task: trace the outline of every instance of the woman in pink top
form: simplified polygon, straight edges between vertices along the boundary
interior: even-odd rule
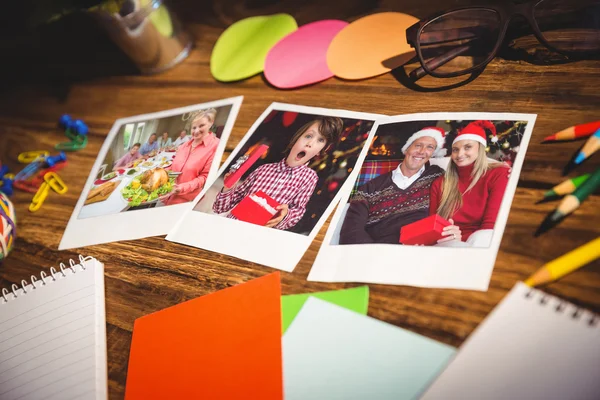
[[[192,201],[200,192],[204,186],[214,158],[215,153],[219,143],[219,139],[209,130],[214,122],[216,115],[216,110],[212,108],[201,112],[194,117],[191,127],[191,133],[192,139],[183,144],[178,148],[172,164],[169,169],[172,171],[181,173],[177,178],[173,191],[162,200],[165,205],[178,204]]]

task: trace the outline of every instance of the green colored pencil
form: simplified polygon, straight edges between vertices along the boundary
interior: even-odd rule
[[[577,209],[586,198],[600,187],[600,167],[594,173],[571,194],[566,195],[559,205],[542,223],[534,235],[538,236],[547,231],[554,226],[565,217]]]
[[[572,193],[584,182],[592,175],[588,173],[577,177],[566,180],[555,186],[544,194],[544,198],[563,196]]]

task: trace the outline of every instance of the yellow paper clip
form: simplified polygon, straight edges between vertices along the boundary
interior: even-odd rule
[[[43,182],[38,190],[34,196],[30,205],[29,206],[29,211],[34,212],[38,210],[41,206],[45,200],[49,192],[50,188],[49,184],[45,182]]]
[[[49,156],[49,152],[47,151],[31,151],[27,152],[19,153],[18,160],[21,163],[30,163],[35,161],[39,158],[41,157],[45,157]]]
[[[12,173],[8,173],[4,175],[4,178],[14,180],[15,176],[16,175]]]
[[[66,193],[68,188],[67,187],[60,177],[54,172],[49,172],[44,175],[44,179],[47,184],[57,193],[62,195]]]

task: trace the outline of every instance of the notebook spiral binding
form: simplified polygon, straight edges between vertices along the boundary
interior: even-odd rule
[[[23,295],[28,293],[27,286],[31,284],[33,290],[46,285],[50,282],[55,281],[60,274],[65,278],[69,269],[73,274],[77,273],[77,266],[82,271],[86,269],[84,263],[94,257],[85,257],[79,254],[79,263],[77,263],[72,259],[69,260],[69,264],[68,268],[63,262],[59,264],[60,272],[54,267],[50,267],[50,276],[43,271],[40,272],[40,279],[38,280],[35,275],[31,275],[31,280],[29,284],[26,280],[21,280],[21,286],[16,284],[12,284],[10,292],[7,288],[3,288],[0,296],[2,300],[0,304],[5,304],[9,302],[10,297],[6,297],[12,295],[13,300]],[[16,293],[21,290],[21,295]],[[47,277],[49,281],[45,281]],[[40,282],[38,287],[37,282]]]
[[[580,320],[584,314],[590,315],[587,320],[588,326],[594,327],[598,325],[600,318],[597,314],[587,311],[572,304],[556,297],[535,289],[531,287],[525,294],[525,298],[531,299],[533,300],[534,295],[537,295],[539,304],[544,306],[550,304],[551,299],[555,302],[554,308],[555,312],[563,314],[566,313],[568,308],[573,309],[573,311],[568,311],[572,319],[576,320]]]

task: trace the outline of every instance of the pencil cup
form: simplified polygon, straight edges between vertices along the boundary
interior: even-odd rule
[[[182,26],[177,17],[162,0],[126,0],[118,13],[97,9],[91,13],[112,39],[127,55],[143,74],[152,74],[164,71],[174,66],[186,58],[193,45],[193,38]]]

